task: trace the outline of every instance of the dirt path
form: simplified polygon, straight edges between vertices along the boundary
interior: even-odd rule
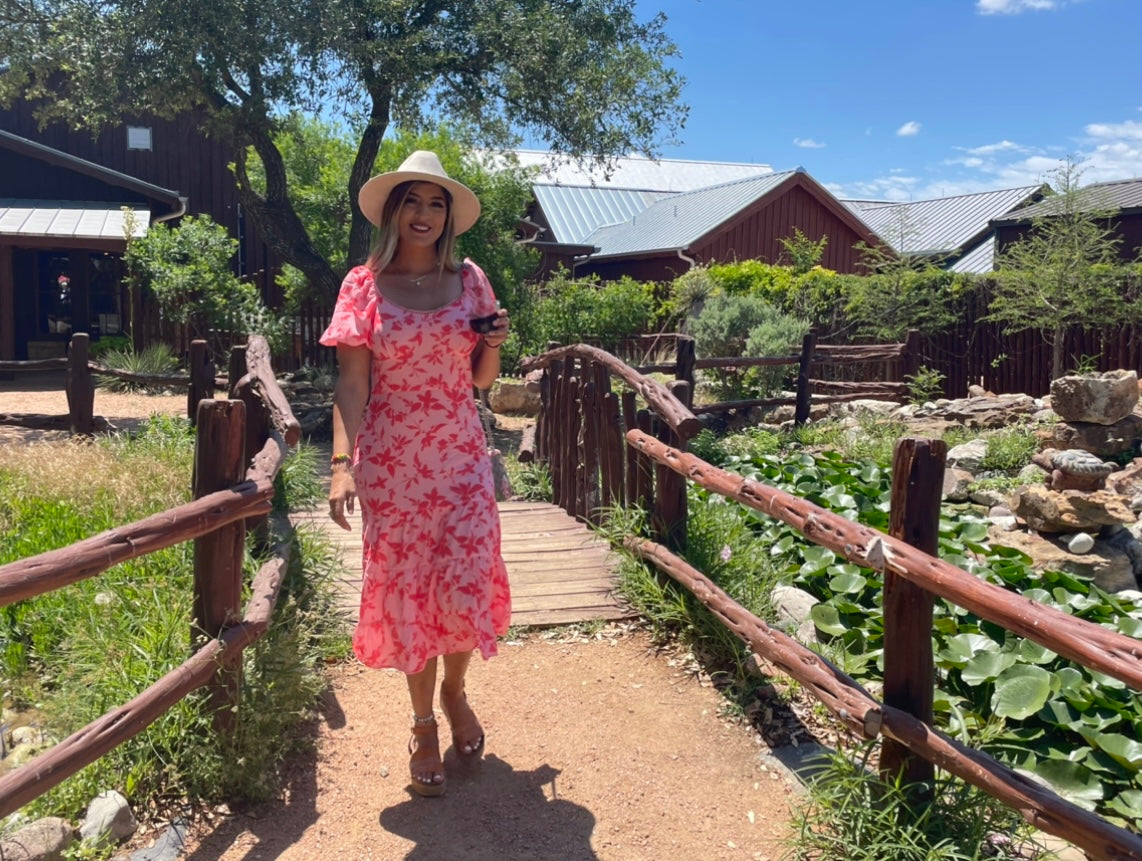
[[[569,630],[531,634],[501,644],[501,655],[489,662],[473,661],[468,694],[489,735],[483,763],[465,770],[448,744],[447,723],[441,723],[449,790],[441,799],[422,799],[408,790],[409,704],[403,676],[396,672],[368,670],[351,660],[330,669],[330,689],[318,724],[314,754],[290,761],[278,800],[241,809],[226,808],[192,823],[183,858],[192,861],[411,859],[469,859],[473,861],[574,861],[581,859],[752,859],[770,861],[782,855],[780,840],[788,831],[788,802],[796,787],[749,724],[722,719],[723,700],[690,656],[656,651],[646,633],[630,625],[613,625],[589,635]],[[99,392],[95,412],[111,419],[185,410],[185,399],[115,396]],[[0,412],[66,413],[63,394],[0,382]],[[27,435],[0,427],[0,442],[28,442]]]
[[[787,800],[793,791],[748,727],[721,720],[718,692],[675,659],[654,652],[645,634],[612,627],[592,637],[531,635],[502,645],[500,657],[472,665],[468,693],[487,730],[487,754],[480,765],[465,769],[450,748],[444,753],[449,785],[442,798],[424,799],[410,793],[407,777],[408,704],[403,676],[350,663],[335,668],[314,756],[291,762],[282,799],[194,825],[184,858],[188,861],[252,861],[256,859],[469,859],[475,861],[578,861],[582,859],[777,859],[788,822]],[[446,724],[442,725],[442,743],[448,745]]]

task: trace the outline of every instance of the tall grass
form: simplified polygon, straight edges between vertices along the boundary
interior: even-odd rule
[[[176,801],[266,797],[274,791],[276,766],[291,752],[308,743],[298,729],[314,714],[325,683],[321,668],[329,658],[347,654],[347,627],[336,611],[332,582],[340,564],[330,546],[316,533],[291,534],[278,527],[278,536],[291,541],[293,552],[269,632],[243,654],[243,677],[233,737],[221,739],[212,733],[210,710],[201,691],[185,699],[138,735],[31,804],[28,812],[77,818],[96,792],[116,788],[143,810],[159,811]],[[193,542],[186,542],[113,567],[97,577],[0,609],[0,660],[12,705],[37,703],[49,735],[57,741],[135,696],[190,656]],[[193,434],[186,420],[155,416],[135,436],[111,437],[96,443],[44,443],[28,446],[0,446],[0,564],[62,546],[190,500]],[[279,507],[293,507],[315,497],[314,457],[303,448],[282,471],[277,488]],[[248,541],[245,565],[247,587],[261,561],[254,541]]]

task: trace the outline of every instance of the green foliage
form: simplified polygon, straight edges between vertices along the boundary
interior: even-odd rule
[[[943,383],[946,377],[943,373],[925,366],[921,366],[914,375],[906,375],[905,380],[909,393],[909,399],[911,403],[921,405],[944,396]]]
[[[129,344],[124,349],[108,349],[102,355],[101,360],[103,364],[112,369],[144,375],[157,375],[177,373],[180,369],[178,359],[169,345],[164,343],[155,343],[137,353]],[[97,386],[112,392],[134,392],[152,394],[162,392],[166,387],[122,379],[114,376],[97,374],[95,380]]]
[[[1003,428],[986,437],[986,451],[980,463],[981,470],[1014,474],[1031,463],[1031,458],[1038,450],[1038,441],[1032,430],[1025,425],[1014,425]]]
[[[1015,813],[981,791],[952,780],[940,779],[932,790],[933,802],[921,805],[914,802],[914,788],[897,781],[884,781],[868,767],[874,745],[868,744],[861,757],[852,758],[841,751],[821,756],[821,767],[809,785],[809,803],[794,810],[794,834],[785,840],[789,850],[784,858],[808,861],[967,861],[1026,857],[1021,852],[1030,842],[1030,829]]]
[[[809,328],[809,323],[784,314],[772,303],[756,294],[733,294],[718,292],[709,297],[697,317],[687,322],[687,331],[694,336],[697,355],[701,357],[721,357],[790,355],[799,348],[800,341]],[[779,366],[774,368],[727,368],[710,370],[710,377],[716,396],[723,401],[766,394],[780,387],[789,369]]]
[[[349,640],[336,612],[332,580],[341,565],[324,539],[303,533],[296,536],[289,566],[271,625],[264,638],[244,652],[236,736],[221,741],[210,729],[209,705],[201,691],[184,699],[135,738],[118,747],[29,806],[30,815],[60,815],[77,820],[95,793],[114,787],[130,800],[264,798],[274,793],[276,769],[286,755],[308,743],[297,727],[314,715],[324,683],[322,668],[327,659],[344,654]],[[38,704],[50,735],[60,739],[135,696],[189,656],[193,542],[185,542],[112,567],[99,576],[0,609],[0,646],[7,689],[14,699]],[[43,465],[19,460],[0,465],[0,564],[53,549],[166,508],[189,497],[193,437],[185,421],[154,418],[135,439],[116,437],[90,450],[118,462],[118,468],[84,471],[83,494],[45,495],[41,490]],[[180,470],[181,500],[171,500],[165,488],[133,477],[168,473],[173,464]],[[298,502],[294,478],[286,474],[280,490],[293,506]],[[249,552],[245,564],[247,584],[262,560]],[[120,479],[126,476],[133,492],[120,496]]]
[[[553,490],[550,471],[546,463],[536,462],[520,463],[516,455],[505,455],[504,461],[515,497],[526,500],[549,502],[553,500]]]
[[[572,280],[566,270],[561,269],[541,287],[533,303],[533,323],[529,340],[523,344],[523,351],[536,354],[545,351],[548,341],[568,344],[587,342],[612,351],[620,339],[648,331],[655,314],[654,287],[650,284],[637,282],[629,278],[601,284],[596,277]]]
[[[1052,347],[1052,379],[1063,375],[1063,341],[1066,330],[1072,326],[1108,327],[1142,320],[1142,283],[1133,267],[1123,266],[1118,261],[1119,240],[1114,225],[1114,211],[1105,206],[1094,190],[1080,187],[1081,171],[1070,157],[1054,174],[1054,196],[1049,198],[1051,215],[1034,218],[1026,236],[1002,249],[998,258],[999,267],[986,319],[1000,323],[1005,332],[1038,330]]]
[[[914,329],[925,334],[938,334],[962,319],[961,299],[966,293],[964,285],[970,281],[963,276],[931,266],[916,269],[902,262],[893,269],[887,262],[868,277],[848,276],[843,279],[847,291],[844,315],[857,336],[877,342],[895,342],[904,340],[909,329]]]
[[[793,237],[783,237],[778,240],[783,249],[783,262],[787,262],[795,276],[805,274],[818,265],[823,256],[828,240],[827,235],[822,235],[818,240],[812,240],[798,227],[794,227]]]
[[[145,289],[156,301],[167,319],[188,326],[191,337],[205,340],[219,364],[224,364],[229,346],[226,336],[262,334],[273,348],[282,349],[288,330],[286,321],[274,318],[263,302],[255,286],[236,277],[230,263],[238,245],[222,226],[216,224],[207,216],[186,216],[176,228],[165,224],[153,225],[144,236],[129,241],[125,257],[132,289]]]

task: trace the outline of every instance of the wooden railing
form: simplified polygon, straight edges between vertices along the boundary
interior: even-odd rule
[[[0,414],[0,423],[44,430],[69,430],[72,434],[87,435],[109,429],[106,420],[95,414],[95,374],[149,386],[187,389],[187,411],[192,424],[196,419],[196,405],[202,399],[212,397],[216,386],[226,386],[226,381],[215,378],[215,367],[203,340],[190,343],[188,372],[179,374],[142,374],[114,369],[89,359],[89,334],[77,333],[70,338],[67,358],[35,360],[0,360],[0,374],[29,374],[55,370],[66,370],[65,389],[69,413],[58,415],[30,414]],[[268,347],[262,350],[268,355]]]
[[[795,423],[801,425],[808,421],[811,403],[830,403],[872,398],[902,401],[909,395],[905,379],[919,370],[920,338],[917,332],[909,332],[906,342],[862,345],[820,345],[815,334],[805,335],[800,353],[787,355],[758,357],[737,356],[696,358],[693,337],[675,333],[666,333],[623,339],[616,348],[623,361],[642,374],[665,373],[689,384],[692,394],[697,371],[768,367],[797,366],[795,398],[779,397],[744,399],[688,406],[697,414],[715,414],[750,408],[795,405]],[[854,381],[821,379],[812,375],[823,368],[850,368],[870,364],[877,366],[878,379]]]
[[[0,817],[10,814],[147,727],[189,693],[205,685],[208,689],[217,732],[229,732],[240,677],[242,649],[262,636],[268,628],[289,559],[289,543],[282,538],[254,578],[251,596],[243,612],[239,609],[246,530],[261,527],[270,511],[276,477],[289,451],[300,439],[300,428],[276,382],[266,341],[252,336],[248,345],[231,353],[228,400],[214,400],[212,373],[209,391],[192,406],[198,432],[194,458],[193,501],[64,547],[0,566],[0,607],[99,575],[112,566],[185,541],[195,540],[192,641],[196,650],[189,659],[127,703],[111,711],[17,769],[0,778]],[[73,417],[77,405],[70,397]]]
[[[935,556],[945,450],[942,440],[900,439],[894,459],[891,534],[864,527],[794,495],[717,468],[686,452],[685,443],[699,425],[691,412],[669,390],[602,351],[581,345],[561,348],[529,361],[529,368],[544,368],[535,454],[550,466],[558,504],[574,516],[598,522],[609,504],[641,505],[649,514],[655,541],[628,535],[625,546],[683,584],[751,649],[804,686],[846,727],[868,739],[883,736],[882,771],[911,781],[930,782],[936,765],[974,785],[1011,807],[1036,828],[1071,842],[1096,859],[1142,861],[1142,838],[1068,801],[980,751],[949,738],[931,725],[935,669],[932,657],[932,604],[937,595],[1075,662],[1109,675],[1142,692],[1142,643],[985,582]],[[828,661],[745,610],[714,583],[671,551],[685,543],[685,478],[793,526],[810,541],[884,576],[884,623],[885,703],[876,701],[859,684]],[[610,390],[611,373],[629,388],[618,397]],[[647,406],[635,409],[638,395]]]

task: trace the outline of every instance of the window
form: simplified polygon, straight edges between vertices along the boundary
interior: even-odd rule
[[[127,148],[130,150],[152,150],[152,135],[150,127],[129,127],[127,129]]]

